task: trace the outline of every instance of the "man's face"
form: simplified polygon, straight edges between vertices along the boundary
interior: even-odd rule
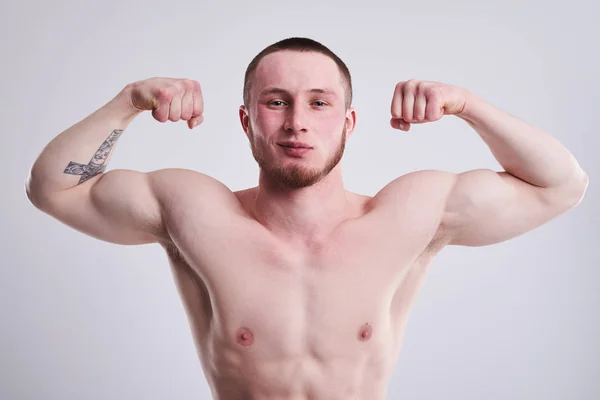
[[[328,174],[340,161],[344,152],[348,128],[345,123],[350,122],[350,130],[354,125],[354,111],[345,109],[345,93],[340,74],[334,61],[320,53],[281,51],[269,55],[263,58],[256,69],[251,89],[252,93],[249,113],[251,117],[245,119],[253,156],[261,169],[265,173],[274,181],[285,188],[302,188],[315,184]],[[303,142],[311,148],[302,154],[295,154],[281,144],[282,142]],[[244,123],[242,110],[240,114]]]

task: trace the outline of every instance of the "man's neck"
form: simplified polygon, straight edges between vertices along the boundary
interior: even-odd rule
[[[334,168],[326,177],[312,186],[299,189],[283,189],[273,182],[261,172],[252,205],[254,216],[261,224],[281,238],[298,243],[305,243],[324,239],[341,223],[350,216],[350,200],[344,186],[340,168]]]

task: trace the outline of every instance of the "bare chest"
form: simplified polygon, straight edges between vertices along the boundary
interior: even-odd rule
[[[293,357],[310,354],[316,358],[341,356],[365,349],[390,345],[390,337],[395,337],[418,286],[413,277],[423,263],[421,256],[435,230],[425,224],[400,227],[392,223],[363,218],[349,223],[325,241],[300,248],[290,246],[245,220],[234,223],[235,228],[220,226],[202,227],[211,231],[209,235],[190,224],[177,235],[177,254],[170,253],[170,259],[181,294],[196,330],[197,338],[201,343],[208,338],[221,349],[229,347],[234,355],[240,350],[258,352],[264,356]]]

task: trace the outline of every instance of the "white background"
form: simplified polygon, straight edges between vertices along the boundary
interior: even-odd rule
[[[479,168],[502,169],[480,137],[462,120],[449,116],[433,124],[413,125],[409,134],[390,128],[390,105],[395,83],[412,78],[444,82],[467,88],[491,103],[557,137],[573,153],[592,181],[584,199],[575,209],[518,238],[488,247],[448,247],[435,259],[408,322],[404,347],[389,387],[388,399],[598,399],[600,390],[599,303],[600,297],[598,191],[599,62],[598,48],[600,5],[593,1],[545,2],[405,2],[303,2],[297,4],[274,2],[61,1],[3,2],[0,7],[1,103],[0,315],[0,398],[8,400],[35,399],[210,399],[210,393],[194,348],[186,317],[162,249],[158,245],[122,246],[101,242],[64,226],[32,206],[25,196],[24,183],[34,159],[51,139],[110,100],[127,83],[156,76],[184,77],[200,81],[205,99],[205,123],[191,132],[184,122],[159,124],[148,113],[137,117],[120,139],[108,167],[147,171],[170,167],[195,169],[219,179],[234,191],[257,184],[258,169],[238,119],[244,72],[251,59],[265,46],[290,36],[304,36],[320,41],[344,60],[352,73],[358,122],[343,159],[346,189],[371,196],[397,176],[419,169],[439,169],[459,172]]]

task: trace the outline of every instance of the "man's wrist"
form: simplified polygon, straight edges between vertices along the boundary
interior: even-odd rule
[[[127,124],[143,111],[139,109],[134,106],[131,100],[131,92],[132,88],[131,84],[127,84],[106,106],[112,110],[119,119],[123,120],[123,124]]]
[[[480,116],[483,110],[487,104],[483,99],[471,92],[467,90],[465,97],[465,105],[462,111],[455,115],[460,118],[472,124],[477,122],[478,116]]]

